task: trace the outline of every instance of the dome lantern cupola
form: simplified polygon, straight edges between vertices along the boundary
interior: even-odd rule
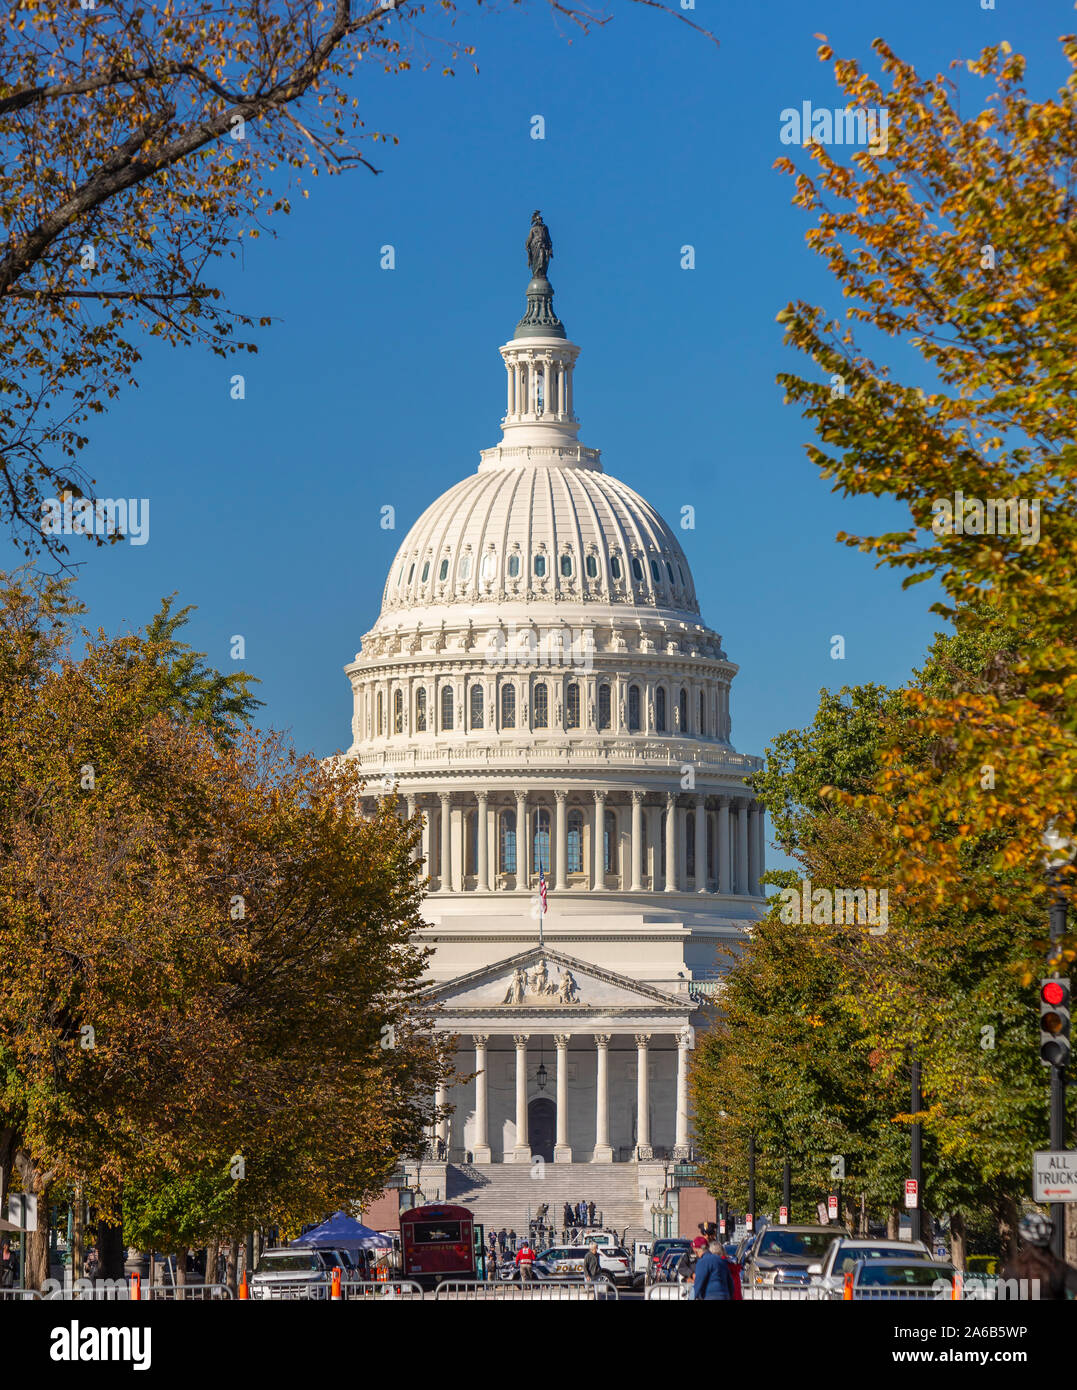
[[[572,374],[580,347],[570,342],[553,308],[553,288],[545,273],[553,253],[551,238],[538,210],[534,212],[526,246],[532,278],[527,288],[527,308],[515,331],[515,337],[500,349],[507,370],[507,404],[502,426],[504,444],[558,448],[575,447],[579,426],[574,414]]]

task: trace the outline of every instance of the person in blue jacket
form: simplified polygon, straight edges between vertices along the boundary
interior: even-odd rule
[[[718,1241],[711,1241],[705,1254],[700,1257],[695,1268],[692,1296],[694,1300],[732,1300],[734,1295],[732,1280],[727,1263],[722,1257],[722,1248]]]

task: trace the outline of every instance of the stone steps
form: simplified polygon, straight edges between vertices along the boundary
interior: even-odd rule
[[[474,1166],[450,1164],[446,1167],[444,1200],[468,1207],[487,1230],[512,1229],[522,1234],[542,1203],[549,1204],[548,1222],[560,1232],[565,1202],[594,1201],[597,1216],[607,1228],[646,1235],[649,1229],[649,1205],[641,1197],[637,1165],[547,1164],[541,1165],[522,1163]]]

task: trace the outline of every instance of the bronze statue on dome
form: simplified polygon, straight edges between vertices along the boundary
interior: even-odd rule
[[[544,277],[553,254],[552,243],[548,229],[542,219],[541,212],[537,210],[532,213],[531,226],[525,246],[527,253],[529,267],[533,277]]]

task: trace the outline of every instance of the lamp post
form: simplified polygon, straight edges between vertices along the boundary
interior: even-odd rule
[[[1047,971],[1057,971],[1057,948],[1066,931],[1067,900],[1061,888],[1061,880],[1065,870],[1072,866],[1077,855],[1077,843],[1061,833],[1053,821],[1042,836],[1047,852],[1044,859],[1049,885],[1052,891],[1049,913],[1051,947],[1047,963]],[[1050,1149],[1059,1151],[1065,1148],[1065,1096],[1066,1084],[1065,1062],[1050,1064]],[[1061,1260],[1065,1256],[1065,1223],[1066,1203],[1050,1203],[1052,1225],[1051,1248]]]

